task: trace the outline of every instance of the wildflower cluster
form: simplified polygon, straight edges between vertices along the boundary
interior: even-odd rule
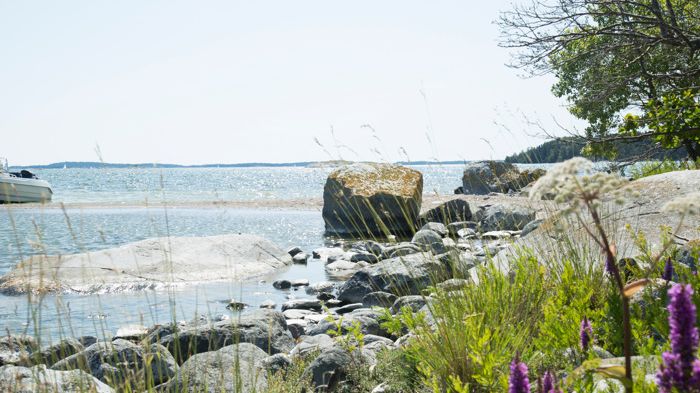
[[[695,192],[680,197],[672,200],[668,202],[662,207],[662,211],[681,214],[686,215],[700,215],[700,192]]]
[[[579,157],[575,157],[553,167],[533,185],[530,194],[530,199],[545,199],[552,195],[554,201],[558,203],[569,203],[572,209],[582,208],[584,203],[597,205],[600,199],[601,195],[608,194],[620,201],[623,194],[623,186],[627,184],[627,180],[615,174],[595,171],[592,161]]]
[[[696,357],[698,346],[698,330],[695,325],[696,319],[696,308],[692,301],[693,290],[690,285],[676,284],[668,292],[670,299],[668,308],[669,316],[671,351],[663,353],[661,365],[657,377],[658,390],[663,393],[678,392],[700,392],[700,361]]]
[[[528,375],[528,368],[526,364],[520,361],[519,356],[516,356],[510,365],[509,386],[508,393],[530,393],[530,385]],[[542,378],[538,378],[537,389],[537,393],[562,393],[561,389],[557,388],[556,378],[554,374],[547,370]]]
[[[579,335],[580,339],[580,345],[582,350],[587,351],[589,347],[592,336],[592,326],[588,320],[585,316],[581,322]]]

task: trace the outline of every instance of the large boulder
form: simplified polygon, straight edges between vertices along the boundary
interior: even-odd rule
[[[418,215],[422,199],[423,181],[422,174],[418,171],[397,165],[376,163],[360,163],[342,167],[329,174],[324,189],[324,204],[322,213],[327,234],[347,237],[380,236],[408,234],[415,232],[418,221]]]
[[[127,340],[119,339],[109,342],[99,342],[92,345],[80,352],[57,362],[51,368],[55,370],[71,370],[80,369],[88,372],[96,378],[112,386],[121,387],[146,379],[151,380],[156,384],[163,383],[172,377],[177,369],[177,365],[171,354],[163,347],[157,344],[146,346],[137,345]]]
[[[188,326],[161,337],[158,342],[169,350],[179,362],[183,362],[193,355],[204,352],[214,351],[236,343],[250,343],[255,345],[270,354],[290,351],[294,345],[294,340],[288,331],[284,315],[280,312],[272,310],[260,309],[230,321],[224,321],[201,325]]]
[[[112,393],[115,391],[110,387],[84,371],[78,370],[63,371],[47,369],[45,365],[39,365],[31,368],[8,365],[0,367],[0,392],[25,393],[33,393],[37,392],[46,393],[68,393],[79,392],[102,393]]]
[[[267,372],[264,361],[268,357],[267,353],[256,346],[248,343],[241,343],[234,345],[229,345],[218,350],[195,355],[188,359],[180,368],[176,376],[168,382],[163,390],[169,392],[195,392],[218,393],[226,392],[235,393],[243,393],[264,392],[267,386]]]
[[[269,273],[292,263],[288,253],[268,240],[255,235],[233,234],[204,237],[173,237],[148,239],[109,249],[71,255],[54,256],[36,255],[23,260],[11,271],[0,278],[0,293],[19,294],[29,291],[37,292],[64,291],[95,292],[113,292],[159,288],[174,282],[178,284],[207,281],[242,280]]]
[[[418,253],[400,257],[387,259],[357,272],[345,283],[338,289],[338,300],[350,303],[361,303],[366,295],[373,292],[382,291],[400,295],[417,295],[424,288],[435,283],[444,281],[448,275],[447,267],[432,255],[424,253]]]
[[[471,194],[484,195],[493,192],[506,193],[511,190],[517,191],[524,187],[544,174],[546,172],[541,169],[519,171],[517,167],[510,163],[499,161],[480,161],[468,164],[464,170],[463,179],[463,190],[464,194]]]

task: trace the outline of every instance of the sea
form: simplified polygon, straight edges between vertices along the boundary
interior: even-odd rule
[[[0,205],[0,275],[5,274],[21,260],[32,255],[63,255],[110,248],[153,237],[174,236],[206,236],[237,233],[249,233],[266,237],[285,249],[298,246],[308,253],[333,241],[324,237],[324,226],[319,206],[326,178],[333,168],[323,167],[173,168],[135,168],[47,169],[34,171],[51,184],[55,195],[50,205]],[[327,275],[322,262],[310,259],[308,265],[294,265],[271,274],[242,282],[217,282],[160,290],[145,290],[133,292],[81,294],[71,293],[12,296],[0,295],[0,324],[3,334],[28,334],[41,338],[44,342],[85,335],[109,338],[122,327],[186,321],[196,318],[232,318],[236,312],[227,310],[226,306],[231,299],[248,303],[253,310],[264,300],[272,300],[280,305],[289,298],[306,296],[303,290],[278,291],[272,287],[272,281],[280,279],[308,279],[311,283],[338,279]],[[433,165],[411,166],[424,175],[424,195],[450,195],[460,184],[464,165]]]

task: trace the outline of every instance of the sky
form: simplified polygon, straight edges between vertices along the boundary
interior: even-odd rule
[[[191,164],[218,163],[318,161],[335,159],[385,161],[498,159],[544,141],[530,121],[540,121],[549,132],[558,133],[553,119],[567,126],[576,124],[565,108],[566,103],[550,94],[553,76],[522,78],[520,71],[507,67],[511,52],[497,46],[499,31],[492,21],[511,6],[510,1],[310,1],[45,1],[0,1],[0,154],[16,165],[44,164],[63,161],[148,162]]]

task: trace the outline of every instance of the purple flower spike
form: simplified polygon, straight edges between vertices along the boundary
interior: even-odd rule
[[[510,366],[509,387],[508,393],[530,393],[530,386],[528,376],[528,369],[524,362],[520,362],[519,356],[517,356],[512,362]]]
[[[669,311],[670,338],[672,353],[680,355],[680,360],[684,370],[690,370],[698,347],[698,330],[695,325],[696,321],[696,308],[692,301],[693,290],[690,285],[686,285],[676,284],[669,291],[670,302],[668,307]]]
[[[547,371],[544,376],[544,377],[542,381],[542,390],[540,390],[544,393],[551,393],[554,389],[554,377],[551,372]]]
[[[672,261],[670,257],[666,260],[666,262],[662,276],[662,278],[666,281],[671,281],[673,277],[674,271],[674,269]]]
[[[668,308],[669,312],[669,317],[671,352],[662,353],[662,364],[657,375],[657,382],[660,392],[671,392],[673,388],[680,392],[695,391],[700,390],[700,362],[695,357],[698,347],[699,336],[697,327],[695,326],[696,318],[696,308],[692,301],[693,290],[690,285],[675,284],[668,292],[670,299]]]
[[[585,316],[581,322],[580,329],[580,346],[583,351],[587,351],[589,347],[592,336],[592,327],[590,323]]]
[[[615,266],[614,263],[615,263],[613,259],[608,256],[607,255],[605,262],[605,269],[610,275],[614,275]]]

